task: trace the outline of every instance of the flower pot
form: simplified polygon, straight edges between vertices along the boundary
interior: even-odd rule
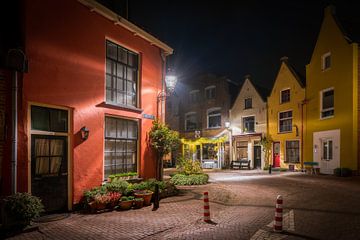
[[[134,208],[138,209],[142,208],[144,204],[144,200],[141,201],[137,200],[139,201],[134,201]]]
[[[121,209],[123,210],[127,210],[131,209],[132,205],[133,205],[133,201],[132,200],[130,201],[120,201],[120,205],[119,203]]]
[[[138,198],[143,198],[144,200],[144,205],[147,206],[151,205],[151,199],[153,192],[149,191],[145,191],[147,192],[140,192],[134,193],[135,197]]]
[[[104,203],[98,203],[100,202],[96,203],[96,209],[98,210],[102,210],[106,208],[106,204]]]

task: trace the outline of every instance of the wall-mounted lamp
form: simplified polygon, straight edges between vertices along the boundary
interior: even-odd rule
[[[299,135],[299,130],[297,125],[295,124],[292,126],[295,127],[296,133],[297,138]]]
[[[89,135],[89,129],[84,126],[83,126],[80,131],[81,131],[81,137],[83,141],[84,139],[84,141],[88,139]]]
[[[227,121],[225,123],[225,128],[230,128],[230,123],[231,122]]]

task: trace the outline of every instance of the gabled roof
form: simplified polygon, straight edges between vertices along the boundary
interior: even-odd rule
[[[294,76],[298,82],[301,87],[305,89],[306,81],[305,77],[304,77],[294,68],[292,64],[289,63],[288,59],[289,58],[285,56],[281,58],[280,61],[285,64]]]

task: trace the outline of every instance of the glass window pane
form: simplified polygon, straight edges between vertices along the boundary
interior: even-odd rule
[[[332,90],[328,91],[323,93],[323,109],[332,108],[334,107],[334,91]]]
[[[116,44],[112,43],[108,41],[107,40],[106,55],[109,58],[111,58],[115,60],[117,59],[117,48]]]
[[[328,158],[331,159],[332,159],[333,155],[333,151],[332,142],[331,140],[329,141],[328,142],[329,153],[328,156],[329,154]]]
[[[124,66],[122,64],[118,63],[117,64],[117,75],[116,73],[117,77],[125,78],[124,77]]]
[[[108,74],[112,74],[112,61],[110,59],[106,59],[106,73]]]
[[[37,130],[49,131],[50,129],[50,119],[49,112],[47,108],[35,106],[31,106],[31,125],[32,129]]]
[[[107,137],[116,138],[116,119],[108,117],[106,117],[105,130],[105,136]]]
[[[50,131],[57,132],[67,132],[68,118],[67,111],[64,110],[50,109]]]
[[[115,152],[115,140],[110,139],[106,139],[105,142],[105,152]]]
[[[118,50],[118,61],[123,63],[126,64],[127,64],[127,51],[121,47],[119,47]]]
[[[49,173],[49,157],[38,157],[40,158],[36,158],[35,169],[35,173],[36,175],[47,174]]]

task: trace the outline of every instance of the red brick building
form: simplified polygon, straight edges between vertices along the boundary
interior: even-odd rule
[[[20,6],[20,45],[28,60],[28,72],[19,75],[17,165],[17,191],[28,192],[42,197],[48,210],[71,209],[74,203],[79,201],[84,190],[101,184],[109,174],[134,171],[144,178],[155,177],[155,156],[147,144],[147,134],[152,125],[152,119],[157,113],[157,96],[164,86],[165,57],[174,51],[165,44],[120,16],[92,0],[64,0],[60,2],[35,0],[24,0]],[[10,194],[11,186],[11,134],[1,134],[4,141],[0,147],[2,195]],[[7,129],[11,133],[11,85],[10,71],[3,67],[0,73],[0,91],[7,89],[7,102],[0,97],[0,106],[6,114],[2,129]],[[81,129],[89,129],[89,137],[83,140]]]

